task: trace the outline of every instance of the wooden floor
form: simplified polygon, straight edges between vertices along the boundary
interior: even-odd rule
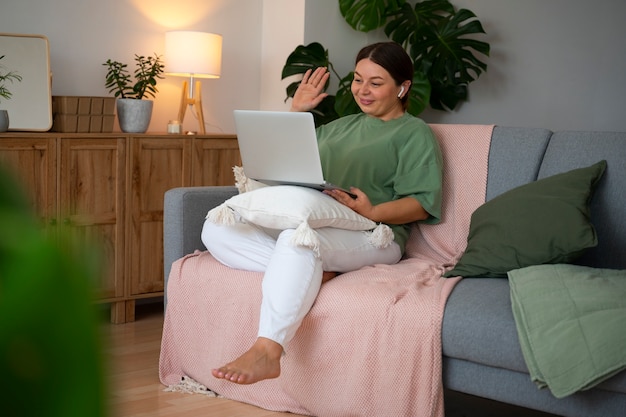
[[[204,395],[166,392],[158,377],[158,365],[163,319],[162,303],[154,303],[137,307],[135,322],[117,325],[109,324],[103,319],[103,329],[107,347],[105,353],[110,381],[110,389],[111,417],[154,417],[158,416],[179,417],[187,416],[234,417],[274,417],[285,416],[298,417],[294,414],[273,412],[249,405],[225,399],[208,397]],[[446,417],[557,417],[552,415],[496,402],[446,390],[445,403]]]
[[[118,325],[103,324],[105,338],[108,342],[105,353],[109,375],[111,408],[109,413],[113,417],[153,417],[157,416],[180,417],[186,416],[235,417],[241,416],[252,417],[262,417],[297,416],[293,414],[272,412],[249,405],[221,398],[211,398],[204,395],[166,392],[158,377],[158,364],[163,317],[163,312],[158,304],[139,306],[135,322]]]

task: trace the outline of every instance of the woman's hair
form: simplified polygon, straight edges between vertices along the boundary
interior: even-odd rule
[[[380,42],[366,46],[359,51],[355,61],[355,65],[363,59],[367,58],[384,68],[391,76],[398,86],[401,84],[408,79],[412,84],[414,70],[412,60],[401,45],[395,42]],[[403,106],[406,110],[408,103],[409,94],[407,92],[401,99]]]

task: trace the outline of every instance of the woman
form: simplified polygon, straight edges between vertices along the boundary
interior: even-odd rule
[[[441,211],[442,160],[437,143],[427,124],[406,112],[413,71],[412,61],[401,46],[391,41],[366,46],[358,53],[351,92],[363,113],[344,117],[318,128],[317,136],[325,177],[333,183],[349,187],[356,199],[339,190],[326,191],[335,199],[373,221],[388,224],[394,232],[394,243],[384,248],[377,248],[368,243],[366,235],[362,232],[328,228],[317,229],[321,244],[319,258],[311,249],[290,245],[293,230],[266,230],[250,224],[219,225],[206,221],[202,233],[203,242],[216,259],[233,268],[264,272],[258,337],[250,349],[234,361],[212,371],[214,377],[242,384],[247,384],[280,376],[280,360],[285,348],[313,304],[323,282],[333,278],[337,272],[347,272],[378,263],[395,264],[401,259],[409,232],[409,224],[416,221],[438,223]],[[292,102],[292,111],[310,111],[327,96],[322,92],[329,75],[325,67],[306,72]]]

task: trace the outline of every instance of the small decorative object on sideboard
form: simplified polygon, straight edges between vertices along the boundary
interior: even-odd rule
[[[55,132],[76,133],[112,133],[115,115],[115,98],[111,97],[69,96],[52,96],[52,103],[53,123],[51,131]]]
[[[128,133],[146,133],[152,114],[153,101],[145,98],[153,98],[158,91],[156,87],[157,79],[162,79],[164,68],[161,57],[155,54],[154,58],[135,55],[136,68],[134,72],[134,82],[127,68],[129,65],[109,59],[103,64],[108,68],[106,76],[105,86],[117,99],[117,111],[119,124],[122,131]]]
[[[12,94],[7,87],[7,82],[18,82],[22,80],[22,78],[17,72],[13,71],[6,70],[0,62],[0,97],[7,100],[11,98]],[[9,125],[9,116],[7,110],[0,109],[0,132],[7,132]],[[0,56],[0,60],[4,59],[4,55]]]
[[[167,133],[170,134],[181,134],[182,132],[182,124],[177,120],[171,120],[168,122],[167,129]]]

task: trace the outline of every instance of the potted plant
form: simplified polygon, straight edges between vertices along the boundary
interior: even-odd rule
[[[489,56],[489,44],[477,39],[485,32],[474,13],[466,9],[456,10],[448,0],[425,0],[414,2],[403,0],[338,0],[340,11],[345,20],[355,31],[368,32],[384,27],[384,33],[389,39],[403,45],[413,60],[415,69],[408,111],[417,116],[428,106],[438,110],[452,110],[461,102],[467,99],[468,85],[479,77],[482,72],[486,71],[487,65],[479,59],[480,55]],[[338,80],[337,95],[329,95],[313,112],[317,124],[323,124],[338,117],[360,111],[353,99],[350,89],[353,76],[352,72],[343,77],[336,73],[328,57],[328,52],[320,43],[314,42],[306,46],[300,45],[290,54],[283,68],[282,78],[304,73],[307,69],[326,66]],[[292,97],[300,81],[289,84],[286,97]]]
[[[7,100],[11,99],[12,93],[7,87],[7,82],[18,82],[22,80],[22,77],[18,73],[14,71],[10,71],[6,70],[4,66],[0,63],[0,98]],[[0,109],[0,132],[7,132],[9,125],[9,118],[8,111]],[[0,60],[4,59],[4,55],[0,56]]]
[[[105,79],[105,86],[117,99],[117,113],[121,131],[129,133],[144,133],[147,129],[152,115],[153,101],[149,99],[154,97],[158,91],[156,87],[157,80],[163,78],[164,65],[159,55],[146,57],[135,54],[136,67],[132,77],[128,69],[128,65],[109,59],[103,64],[108,69]]]

